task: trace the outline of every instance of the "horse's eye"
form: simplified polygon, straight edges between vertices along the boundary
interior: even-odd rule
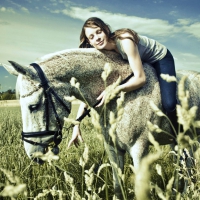
[[[38,109],[39,105],[40,104],[36,104],[32,105],[29,105],[29,109],[31,113],[36,110]]]

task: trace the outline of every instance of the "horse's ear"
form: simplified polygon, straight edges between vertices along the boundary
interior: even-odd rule
[[[15,68],[12,70],[14,70],[19,74],[21,74],[27,76],[32,77],[32,78],[36,76],[36,74],[33,69],[34,68],[23,66],[13,61],[9,61],[7,62],[11,63],[12,66],[11,67]],[[8,71],[10,72],[9,69]]]
[[[13,69],[13,66],[8,65],[1,63],[0,62],[0,66],[3,66],[9,73],[13,75],[18,76],[19,74],[15,69],[14,67]]]

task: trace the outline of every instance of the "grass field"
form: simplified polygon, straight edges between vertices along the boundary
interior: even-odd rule
[[[17,107],[21,104],[19,104],[19,100],[1,100],[0,103],[0,107]]]
[[[60,146],[61,149],[58,160],[55,159],[40,166],[32,162],[25,153],[21,137],[22,124],[21,119],[20,107],[1,107],[0,110],[0,193],[0,199],[64,199],[72,199],[76,200],[83,199],[99,199],[108,200],[112,199],[113,194],[112,177],[111,168],[107,156],[104,156],[104,148],[102,142],[98,139],[94,128],[89,118],[85,119],[81,125],[82,134],[85,142],[78,148],[73,147],[67,150],[67,145],[71,135],[70,131],[68,138],[63,140]],[[199,199],[199,168],[193,168],[193,178],[195,175],[196,181],[194,182],[188,175],[183,166],[182,171],[182,176],[189,182],[190,186],[186,193],[181,196],[179,192],[172,196],[172,180],[176,178],[174,174],[176,166],[176,161],[173,162],[172,156],[169,152],[171,151],[168,146],[158,147],[163,153],[157,158],[155,148],[150,148],[151,156],[144,160],[140,174],[143,178],[138,179],[139,175],[133,173],[133,169],[132,162],[128,154],[126,155],[125,162],[125,166],[123,184],[125,199],[135,199],[134,186],[135,188],[134,179],[138,180],[137,187],[141,192],[138,200],[144,200],[145,193],[148,189],[150,195],[149,199]],[[75,118],[78,105],[74,105],[72,113],[70,117]],[[199,167],[199,160],[200,151],[196,151],[197,163]],[[102,161],[99,175],[96,170],[101,160]],[[64,130],[63,135],[66,136],[67,134]]]

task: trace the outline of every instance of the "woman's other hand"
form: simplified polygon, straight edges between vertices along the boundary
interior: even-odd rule
[[[98,101],[100,101],[100,103],[96,107],[99,107],[102,106],[104,104],[105,98],[106,97],[106,92],[104,91],[97,98]],[[101,100],[101,101],[100,100]]]
[[[68,144],[68,148],[73,145],[74,142],[74,145],[78,148],[79,144],[80,145],[79,141],[80,142],[82,143],[83,141],[83,137],[82,139],[81,132],[79,126],[80,125],[75,125],[73,129],[73,132],[72,137]]]

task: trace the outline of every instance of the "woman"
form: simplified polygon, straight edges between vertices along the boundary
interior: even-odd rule
[[[168,49],[163,45],[152,39],[139,35],[134,31],[130,29],[120,29],[112,33],[108,25],[104,23],[101,19],[94,17],[87,19],[83,26],[80,37],[80,48],[95,48],[99,50],[103,49],[108,50],[115,51],[121,54],[124,59],[128,60],[130,66],[135,76],[125,83],[119,86],[120,91],[129,92],[137,89],[141,87],[145,84],[146,79],[142,64],[142,62],[146,62],[151,64],[155,69],[157,73],[160,86],[161,92],[162,105],[165,112],[172,122],[177,131],[177,127],[178,128],[176,112],[176,82],[167,82],[163,80],[160,76],[160,74],[167,74],[171,76],[176,76],[174,61],[173,57]],[[79,145],[78,140],[82,141],[81,133],[78,125],[76,125],[73,130],[72,138],[69,142],[68,147],[74,142],[75,146]],[[105,91],[103,91],[96,100],[101,100],[97,107],[101,106],[104,102],[105,98]],[[77,118],[83,113],[86,106],[83,102],[80,106],[77,116]]]

